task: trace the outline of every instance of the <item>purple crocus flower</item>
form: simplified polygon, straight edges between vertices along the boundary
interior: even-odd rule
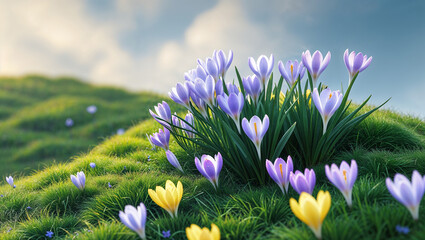
[[[197,96],[201,98],[201,99],[212,107],[214,103],[215,87],[215,81],[211,75],[207,76],[206,80],[204,81],[201,79],[197,78],[194,85]]]
[[[217,153],[214,157],[207,155],[202,155],[201,160],[199,160],[196,156],[195,160],[195,164],[199,172],[206,178],[211,182],[215,189],[217,189],[219,185],[219,175],[221,171],[223,165],[223,161],[222,157],[220,153]]]
[[[179,104],[185,106],[183,107],[189,108],[190,96],[190,89],[187,82],[183,83],[177,83],[176,87],[172,88],[172,89],[168,94],[171,99],[175,102]]]
[[[258,97],[262,89],[261,82],[261,81],[256,75],[252,75],[242,79],[242,82],[245,90],[251,97],[254,102],[257,102]]]
[[[293,164],[291,156],[287,156],[287,162],[286,162],[281,158],[277,158],[274,163],[274,165],[271,161],[267,160],[266,161],[266,167],[267,171],[272,179],[276,182],[284,194],[288,192],[289,180],[290,173],[293,171]]]
[[[96,166],[96,164],[92,162],[92,163],[89,164],[91,168],[95,168]]]
[[[356,54],[353,50],[349,55],[349,51],[347,48],[344,54],[344,61],[349,73],[349,82],[352,82],[351,81],[356,74],[361,72],[367,68],[370,64],[372,60],[372,57],[367,58],[367,55],[364,55],[360,52]]]
[[[146,239],[145,230],[146,223],[147,213],[145,205],[142,203],[136,208],[130,205],[126,205],[124,211],[120,211],[119,214],[120,219],[123,224],[129,228],[137,233],[141,239]]]
[[[193,102],[197,107],[200,113],[205,117],[207,117],[206,105],[204,101],[193,91],[192,93],[191,91],[191,98]]]
[[[305,192],[311,195],[312,195],[316,181],[316,176],[314,170],[305,169],[304,174],[298,170],[295,173],[291,172],[289,178],[291,185],[295,191],[299,194],[303,192]]]
[[[14,188],[16,188],[16,185],[14,185],[14,181],[12,176],[8,176],[10,177],[6,177],[6,180],[9,185]]]
[[[414,220],[417,220],[419,217],[419,206],[425,190],[425,179],[420,175],[418,171],[414,170],[412,176],[412,181],[409,181],[409,179],[403,175],[398,173],[395,175],[394,182],[389,178],[386,179],[386,184],[388,189],[391,194],[395,199],[406,207],[410,212]]]
[[[183,173],[184,173],[184,172],[176,156],[169,150],[166,151],[166,156],[171,165],[178,169],[179,170]]]
[[[225,94],[221,95],[217,97],[218,103],[221,109],[231,117],[235,123],[237,127],[239,134],[240,132],[240,122],[239,117],[244,105],[244,97],[242,93],[234,94],[236,93],[232,93],[228,96]]]
[[[171,120],[171,111],[169,106],[164,100],[161,105],[161,103],[158,103],[158,105],[154,107],[156,113],[149,109],[149,111],[151,115],[157,122],[166,127],[169,127],[169,123]]]
[[[312,78],[314,87],[316,86],[317,79],[318,79],[321,73],[325,70],[328,65],[331,58],[331,55],[329,51],[323,59],[323,54],[319,51],[315,51],[312,57],[309,50],[308,50],[302,53],[302,61],[304,66],[306,67]]]
[[[199,79],[205,80],[208,74],[202,66],[198,65],[197,68],[191,70],[185,73],[184,78],[185,76],[185,80],[192,82],[193,82],[197,79],[195,78],[201,78]]]
[[[93,114],[97,112],[97,107],[95,105],[91,105],[86,108],[86,109],[88,113]]]
[[[214,51],[213,56],[218,64],[218,71],[220,76],[224,79],[225,75],[231,64],[233,59],[233,54],[232,50],[229,50],[228,57],[228,59],[226,56],[224,52],[225,51],[219,50],[218,51]]]
[[[54,233],[55,232],[49,231],[47,231],[45,235],[46,237],[51,238],[53,237]]]
[[[194,118],[192,114],[192,113],[189,112],[187,115],[186,113],[185,120],[187,122],[181,121],[181,124],[182,128],[186,129],[186,133],[189,138],[192,138],[196,135],[192,132],[195,130],[191,127],[194,125]]]
[[[326,175],[330,182],[338,188],[343,195],[349,207],[353,206],[352,205],[352,189],[357,177],[357,164],[355,160],[351,160],[351,166],[345,161],[342,162],[339,168],[336,164],[332,164],[330,168],[327,164],[325,167],[325,171]]]
[[[170,133],[168,129],[164,127],[163,129],[159,129],[158,133],[155,133],[150,136],[150,141],[157,146],[162,148],[166,151],[169,150],[169,147]]]
[[[149,142],[152,147],[152,150],[156,151],[156,145],[152,143],[151,139],[150,141],[150,137],[146,132],[146,136]]]
[[[240,92],[238,87],[234,84],[230,83],[226,83],[227,90],[229,94],[233,93],[238,94]]]
[[[172,124],[175,126],[180,127],[180,121],[178,117],[177,118],[176,113],[174,113],[174,115],[172,117]]]
[[[216,83],[219,79],[220,75],[218,63],[217,64],[216,59],[212,58],[207,58],[205,62],[204,62],[200,59],[198,59],[198,63],[201,67],[205,68],[204,69],[215,81]]]
[[[71,180],[76,187],[80,190],[84,190],[85,186],[86,177],[85,176],[84,172],[80,171],[82,172],[78,172],[76,176],[75,175],[71,175]]]
[[[70,118],[67,118],[65,122],[65,126],[68,127],[72,127],[74,125],[74,121]]]
[[[251,56],[249,59],[249,66],[250,68],[253,72],[261,81],[262,87],[265,88],[266,84],[270,77],[274,64],[274,58],[272,53],[268,59],[265,55],[261,55],[257,60],[257,63]]]
[[[264,136],[268,129],[269,125],[269,119],[267,115],[265,115],[263,121],[257,116],[253,116],[249,122],[245,117],[242,121],[242,127],[246,135],[249,137],[256,147],[259,158],[260,161],[261,159],[261,142]]]
[[[327,125],[330,119],[335,112],[339,107],[342,101],[343,97],[343,96],[339,91],[333,91],[333,92],[328,88],[324,89],[320,94],[320,97],[317,89],[316,87],[313,91],[312,96],[314,104],[321,115],[323,123],[323,133],[324,135],[327,129]]]
[[[305,73],[305,69],[303,63],[296,60],[294,61],[287,61],[285,65],[280,61],[279,60],[278,66],[280,73],[290,86],[294,85],[298,78],[301,80],[303,77]]]

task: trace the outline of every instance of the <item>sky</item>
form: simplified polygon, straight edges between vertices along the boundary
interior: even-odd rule
[[[343,54],[346,49],[362,52],[374,58],[371,65],[358,76],[351,97],[357,104],[372,94],[371,104],[379,104],[391,97],[385,108],[425,118],[425,77],[423,73],[425,52],[425,1],[421,0],[360,0],[356,1],[340,0],[274,0],[264,1],[242,0],[199,1],[143,0],[40,0],[36,1],[26,0],[14,1],[0,0],[0,75],[15,76],[34,73],[52,76],[73,76],[94,84],[119,86],[134,91],[152,91],[165,94],[178,82],[184,81],[184,73],[195,67],[197,59],[209,57],[215,49],[223,49],[226,53],[231,49],[234,53],[234,60],[226,79],[230,81],[235,78],[233,67],[237,66],[243,76],[251,75],[247,58],[273,54],[275,58],[275,75],[280,76],[277,66],[278,60],[301,60],[301,53],[308,49],[312,51],[319,50],[323,53],[330,51],[333,56],[329,65],[319,79],[332,89],[346,88],[348,84],[348,74],[343,61]]]

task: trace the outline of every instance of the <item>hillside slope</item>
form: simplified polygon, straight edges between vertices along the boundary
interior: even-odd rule
[[[39,169],[54,162],[63,162],[80,153],[87,151],[106,137],[117,133],[120,128],[126,129],[151,115],[146,111],[161,99],[157,94],[145,93],[133,94],[117,88],[92,86],[72,78],[57,78],[53,79],[40,76],[15,77],[0,77],[0,152],[0,175],[4,180],[4,176],[23,172],[27,174],[34,169]],[[87,113],[86,108],[91,105],[97,106],[97,112],[93,114]],[[73,127],[67,127],[65,123],[67,118],[71,118],[73,122]]]
[[[137,235],[119,222],[118,213],[126,204],[137,205],[143,202],[148,209],[147,232],[148,239],[164,239],[162,231],[170,230],[173,239],[186,239],[184,229],[193,223],[203,226],[209,226],[214,222],[220,229],[223,239],[309,239],[313,237],[311,231],[294,216],[288,205],[290,196],[299,199],[295,191],[290,191],[289,196],[283,196],[276,184],[259,187],[241,184],[224,169],[220,178],[221,189],[216,193],[210,183],[197,172],[193,162],[194,156],[188,155],[172,140],[170,148],[180,161],[186,174],[182,174],[168,163],[163,150],[153,151],[145,136],[155,131],[160,125],[150,119],[130,129],[123,136],[113,136],[86,154],[82,154],[69,163],[52,166],[31,176],[16,179],[16,189],[4,184],[0,186],[0,234],[0,239],[45,239],[46,231],[53,231],[55,239],[137,239]],[[413,221],[408,211],[390,196],[384,182],[386,177],[393,177],[396,172],[410,175],[415,168],[421,173],[425,174],[425,122],[414,117],[402,116],[390,111],[378,111],[359,127],[340,151],[330,162],[338,163],[344,160],[356,159],[359,166],[359,176],[353,191],[353,209],[348,208],[342,195],[326,179],[323,165],[314,166],[318,178],[313,196],[321,189],[330,191],[332,198],[332,206],[323,226],[323,239],[396,239],[400,238],[419,239],[425,234],[425,206],[420,207],[420,218],[418,222]],[[148,191],[156,186],[164,186],[167,179],[183,182],[184,192],[179,209],[179,218],[172,219],[149,198]],[[83,170],[87,177],[85,191],[80,191],[70,182],[70,175]],[[405,235],[396,231],[396,225],[409,227],[410,233]],[[96,163],[96,168],[90,168],[90,162]]]

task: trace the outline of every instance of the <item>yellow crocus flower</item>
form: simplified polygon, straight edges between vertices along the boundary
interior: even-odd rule
[[[302,192],[298,202],[293,198],[290,199],[290,207],[295,216],[303,222],[308,225],[318,239],[321,239],[321,230],[323,221],[329,211],[331,204],[331,197],[328,191],[324,192],[320,190],[317,196],[317,200],[312,196],[306,192]]]
[[[202,229],[197,225],[196,224],[192,224],[191,226],[186,228],[186,233],[188,240],[220,240],[220,231],[218,227],[214,224],[211,224],[211,232],[209,229],[205,227]]]
[[[167,179],[165,189],[160,186],[156,186],[156,191],[149,189],[148,192],[149,195],[154,202],[162,208],[166,210],[171,216],[172,217],[177,217],[177,215],[179,204],[182,198],[183,192],[183,188],[182,184],[179,180],[176,188],[175,184],[171,181]]]

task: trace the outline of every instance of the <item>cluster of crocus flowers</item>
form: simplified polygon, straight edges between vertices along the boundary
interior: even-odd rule
[[[6,176],[6,181],[11,187],[16,188],[16,185],[14,183],[13,177],[11,176],[7,177]]]
[[[414,170],[412,175],[412,179],[411,181],[405,176],[401,174],[397,173],[395,176],[393,181],[389,178],[386,179],[386,184],[388,189],[391,194],[395,199],[406,207],[410,212],[414,220],[418,220],[419,216],[419,207],[420,203],[425,191],[425,176],[421,176],[418,171]]]
[[[304,169],[304,174],[298,170],[297,169],[295,173],[291,172],[289,177],[290,183],[293,189],[299,194],[303,193],[301,192],[305,192],[311,194],[312,194],[316,183],[316,177],[315,173],[313,169]]]
[[[343,195],[346,201],[348,206],[351,207],[352,205],[352,189],[357,177],[357,172],[358,172],[356,160],[351,160],[351,166],[345,161],[342,162],[339,168],[336,164],[332,164],[330,168],[327,164],[325,167],[325,171],[326,175],[330,182],[338,188]]]
[[[286,163],[282,158],[277,158],[274,163],[274,165],[271,161],[267,160],[266,161],[266,168],[270,176],[278,185],[284,194],[289,192],[288,191],[289,183],[289,178],[290,174],[293,170],[293,164],[291,156],[288,156]]]
[[[242,127],[245,133],[251,140],[254,144],[257,150],[258,156],[261,161],[261,144],[262,140],[268,129],[269,125],[269,119],[267,115],[265,115],[262,121],[258,116],[254,116],[248,121],[245,117],[242,121]]]
[[[343,97],[342,93],[338,91],[333,91],[332,93],[331,89],[327,88],[322,91],[320,95],[316,87],[313,91],[312,95],[313,101],[322,118],[323,124],[323,134],[325,134],[329,120],[341,104]]]
[[[150,142],[157,146],[162,148],[166,151],[169,150],[170,131],[166,128],[164,127],[163,129],[159,129],[159,131],[151,136],[150,137]]]
[[[146,239],[145,230],[146,223],[147,213],[145,205],[142,202],[137,208],[137,209],[133,206],[129,205],[126,205],[124,211],[120,211],[119,214],[120,219],[123,224],[129,228],[137,233],[141,239]]]
[[[177,217],[178,210],[179,204],[182,198],[183,192],[183,186],[182,184],[179,180],[176,187],[172,181],[168,180],[166,182],[165,190],[162,186],[157,186],[155,191],[151,189],[148,190],[148,193],[152,200],[159,206],[167,211],[171,216],[172,217]]]
[[[75,177],[75,175],[71,175],[71,180],[74,185],[80,190],[84,190],[85,186],[86,177],[84,173],[84,172],[81,171],[77,173]]]
[[[218,188],[219,182],[219,175],[221,171],[223,165],[223,161],[222,157],[220,153],[217,153],[214,157],[207,155],[202,155],[201,160],[199,160],[196,156],[195,160],[195,164],[198,170],[203,176],[209,180],[216,190]]]
[[[360,52],[356,54],[353,50],[349,55],[349,50],[347,49],[344,53],[344,61],[349,73],[349,83],[353,79],[356,74],[361,72],[367,68],[370,64],[372,60],[372,57],[367,58],[367,55],[364,55]]]
[[[211,231],[207,228],[205,227],[201,229],[198,225],[194,224],[190,225],[192,226],[186,228],[186,233],[188,240],[220,240],[220,231],[218,227],[214,224],[211,224]]]
[[[306,67],[312,78],[314,87],[317,86],[317,80],[322,72],[325,70],[329,63],[331,58],[331,55],[329,51],[323,59],[323,54],[319,51],[315,51],[312,56],[309,50],[308,50],[304,52],[302,54],[302,62],[305,67]]]
[[[299,198],[298,202],[293,198],[290,199],[290,207],[295,216],[307,225],[313,232],[318,239],[321,239],[322,235],[322,225],[325,218],[330,209],[331,205],[331,197],[328,191],[324,192],[320,190],[317,196],[317,201],[310,193],[302,192]]]

